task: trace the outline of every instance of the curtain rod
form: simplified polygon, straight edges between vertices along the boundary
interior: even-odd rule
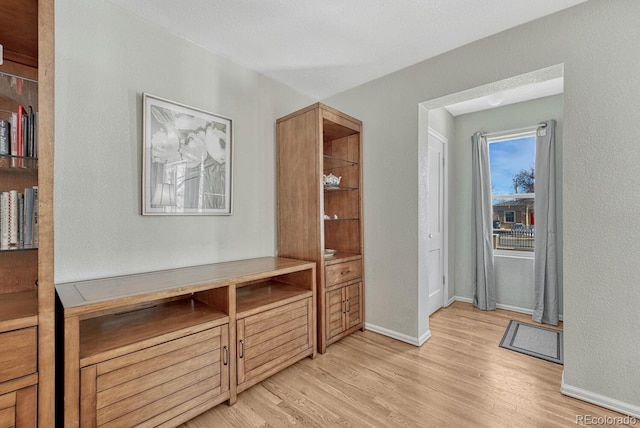
[[[544,128],[548,125],[547,124],[543,122],[536,125],[532,125],[525,127],[493,132],[484,132],[480,135],[484,137],[512,133],[537,130],[540,127]]]

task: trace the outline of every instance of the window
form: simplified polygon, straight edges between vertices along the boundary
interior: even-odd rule
[[[535,192],[534,188],[535,176],[535,131],[493,138],[488,138],[492,195],[494,248],[500,250],[533,251],[535,236],[535,221],[534,208]]]
[[[507,223],[515,223],[515,211],[504,211],[504,222]]]

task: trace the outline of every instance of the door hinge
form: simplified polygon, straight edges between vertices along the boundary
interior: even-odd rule
[[[443,285],[447,284],[446,283],[446,278],[447,277],[443,276]]]

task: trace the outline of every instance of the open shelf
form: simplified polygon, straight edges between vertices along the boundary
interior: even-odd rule
[[[358,253],[349,252],[345,251],[337,251],[333,256],[324,258],[324,262],[326,266],[344,262],[349,261],[361,259],[362,255]]]
[[[325,222],[329,222],[344,221],[356,221],[360,219],[353,217],[346,218],[346,217],[344,218],[333,218],[325,219]]]
[[[312,296],[312,290],[306,289],[292,285],[270,280],[262,282],[256,283],[245,286],[238,285],[236,293],[236,309],[238,318],[243,318],[253,314],[280,306],[285,304]]]
[[[345,186],[333,186],[335,187],[328,186],[324,186],[324,190],[327,191],[349,191],[358,190],[358,188],[357,187]]]
[[[0,172],[20,173],[21,174],[37,175],[38,169],[38,162],[36,158],[24,157],[20,157],[8,155],[0,155]]]
[[[135,308],[128,312],[106,315],[86,320],[80,322],[80,354],[81,366],[88,365],[160,343],[172,339],[171,334],[175,333],[176,338],[184,336],[186,330],[191,330],[187,334],[218,326],[229,322],[229,315],[191,298],[187,298],[142,308]]]
[[[36,326],[38,322],[38,315],[37,291],[25,291],[21,292],[0,294],[0,333],[26,327]]]
[[[349,160],[328,155],[323,155],[323,169],[334,169],[352,166],[358,164],[357,162]]]

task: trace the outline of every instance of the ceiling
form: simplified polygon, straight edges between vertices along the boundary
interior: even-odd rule
[[[580,0],[314,0],[104,0],[132,12],[142,18],[235,62],[286,84],[319,100],[477,40],[586,1]]]
[[[525,84],[506,89],[497,89],[487,95],[485,95],[444,106],[453,116],[457,116],[512,104],[563,93],[564,85],[564,79],[561,77]]]

